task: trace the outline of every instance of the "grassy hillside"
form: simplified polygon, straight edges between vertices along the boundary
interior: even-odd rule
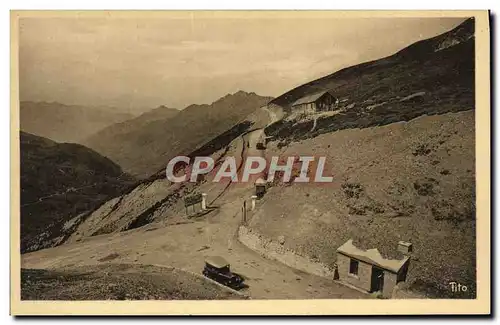
[[[34,250],[49,246],[60,236],[65,222],[79,214],[92,208],[118,194],[133,182],[133,178],[122,172],[121,168],[110,160],[83,146],[77,144],[59,143],[21,131],[20,137],[21,189],[21,251],[28,251]]]
[[[110,125],[94,134],[91,135],[83,141],[83,144],[92,148],[93,145],[98,146],[102,143],[110,143],[108,144],[133,141],[133,138],[137,132],[141,132],[141,129],[148,128],[148,125],[153,122],[159,120],[166,121],[179,113],[179,110],[162,106],[161,106],[136,117],[125,121]]]
[[[209,105],[192,105],[186,108],[171,118],[155,120],[140,128],[130,130],[116,137],[111,141],[103,141],[98,137],[93,137],[86,142],[88,146],[116,162],[127,172],[142,178],[147,177],[164,167],[173,156],[181,154],[188,154],[239,123],[251,113],[268,102],[270,98],[242,91],[223,97]]]
[[[299,124],[292,120],[281,120],[266,128],[266,134],[288,141],[313,137],[319,134],[349,128],[361,128],[388,124],[400,121],[406,121],[424,114],[430,115],[469,109],[474,106],[474,19],[468,19],[453,30],[433,38],[415,43],[393,55],[386,58],[349,67],[296,88],[276,98],[271,102],[289,110],[292,103],[303,96],[322,90],[329,90],[341,99],[338,114],[318,117],[315,127],[313,119]]]
[[[82,140],[107,126],[127,120],[134,116],[116,108],[104,107],[88,107],[73,105],[66,105],[55,102],[36,102],[24,101],[20,103],[20,126],[22,131],[45,137],[60,142],[72,142],[81,143]]]

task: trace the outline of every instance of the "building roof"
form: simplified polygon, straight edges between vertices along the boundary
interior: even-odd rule
[[[354,246],[352,238],[345,243],[337,249],[337,253],[338,252],[345,255],[379,267],[396,273],[405,265],[409,258],[410,257],[406,256],[401,259],[392,259],[384,258],[376,248],[369,249],[367,250],[363,250],[355,246]]]
[[[217,268],[222,268],[228,266],[229,266],[229,264],[223,257],[219,256],[210,256],[205,258],[205,262]]]
[[[333,96],[328,90],[324,91],[323,91],[315,93],[311,95],[305,96],[295,101],[292,105],[293,106],[311,103],[316,101],[325,94],[328,93]]]

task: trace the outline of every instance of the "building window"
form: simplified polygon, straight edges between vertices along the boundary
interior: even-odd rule
[[[349,273],[353,275],[358,275],[359,262],[357,260],[351,259],[350,260]]]

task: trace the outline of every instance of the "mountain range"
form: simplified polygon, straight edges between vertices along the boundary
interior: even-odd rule
[[[123,189],[133,184],[134,178],[124,173],[117,164],[82,145],[67,143],[58,143],[46,138],[33,135],[22,131],[20,137],[21,167],[21,252],[40,249],[51,246],[62,240],[59,236],[67,221],[72,218],[82,213],[95,208],[104,202],[121,193]]]

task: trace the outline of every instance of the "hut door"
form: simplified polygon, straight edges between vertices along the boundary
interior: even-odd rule
[[[384,271],[381,269],[377,267],[373,266],[372,268],[371,285],[371,292],[375,292],[378,291],[382,292],[383,291],[384,279]]]

